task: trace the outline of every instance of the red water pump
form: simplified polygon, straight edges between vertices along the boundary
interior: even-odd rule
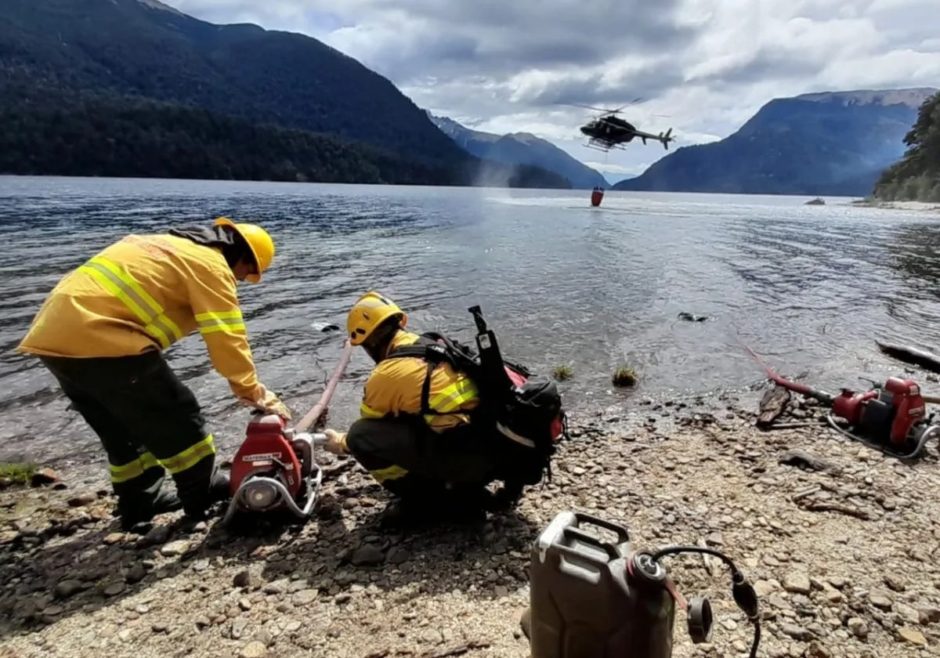
[[[255,413],[246,430],[246,436],[233,461],[230,482],[232,500],[222,523],[228,523],[238,512],[265,513],[286,509],[301,520],[309,518],[317,500],[322,480],[322,472],[316,461],[314,449],[316,444],[325,442],[326,436],[321,433],[307,433],[307,429],[318,427],[323,422],[327,406],[350,359],[352,347],[348,340],[344,344],[341,358],[318,401],[294,428],[287,428],[287,421],[275,414]]]
[[[747,348],[750,353],[765,370],[772,381],[788,389],[816,399],[831,408],[826,417],[832,427],[844,435],[872,446],[899,458],[915,458],[921,453],[927,441],[934,436],[940,434],[940,426],[932,424],[932,418],[927,418],[925,400],[918,384],[912,380],[892,377],[882,386],[873,383],[873,388],[865,393],[845,389],[837,396],[785,379],[761,361],[753,351]],[[847,422],[849,427],[842,427],[835,421],[836,416]]]
[[[840,395],[832,400],[832,414],[844,419],[855,428],[855,432],[873,440],[884,441],[886,436],[890,446],[899,449],[906,448],[910,436],[917,433],[917,426],[923,424],[926,414],[926,407],[918,386],[913,380],[890,377],[884,385],[863,393],[856,393],[844,388]]]
[[[322,473],[314,458],[314,444],[325,439],[325,435],[296,432],[286,427],[286,421],[274,414],[254,415],[248,426],[245,439],[233,460],[230,482],[232,498],[223,523],[228,523],[237,512],[268,512],[279,509],[286,509],[302,520],[308,518],[313,510],[322,479]]]

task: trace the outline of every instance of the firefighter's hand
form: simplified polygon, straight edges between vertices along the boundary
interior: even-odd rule
[[[264,395],[258,400],[250,404],[257,409],[266,413],[275,414],[289,421],[292,416],[288,407],[272,392],[265,390]]]
[[[273,400],[275,401],[266,402],[264,411],[267,413],[271,413],[276,414],[286,420],[291,420],[292,416],[291,412],[285,404],[278,399]]]
[[[327,429],[323,432],[326,436],[326,441],[324,445],[324,449],[329,452],[336,455],[343,455],[348,454],[348,449],[346,443],[346,434],[332,429]]]

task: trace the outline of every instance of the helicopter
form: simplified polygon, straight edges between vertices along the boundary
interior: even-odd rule
[[[671,136],[672,127],[664,133],[654,134],[641,131],[625,120],[616,116],[626,105],[616,109],[599,108],[584,105],[577,106],[602,112],[605,114],[595,118],[580,128],[581,133],[589,137],[587,146],[608,152],[612,148],[622,148],[636,137],[640,138],[645,145],[648,139],[659,140],[667,151],[670,140],[674,142],[675,138]]]

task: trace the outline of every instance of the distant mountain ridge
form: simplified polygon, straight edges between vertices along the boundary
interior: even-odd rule
[[[155,0],[3,0],[0,28],[0,111],[4,125],[0,173],[65,173],[73,175],[111,175],[122,171],[144,176],[218,177],[235,176],[261,179],[444,184],[481,184],[497,180],[510,185],[569,187],[562,177],[534,167],[487,164],[463,151],[388,80],[326,44],[300,34],[267,30],[252,24],[217,25],[196,19]],[[232,140],[263,146],[250,152]],[[135,143],[144,145],[135,156]]]
[[[402,94],[391,82],[346,55],[310,37],[243,24],[216,25],[190,17],[155,0],[4,0],[4,20],[0,27],[0,79],[86,92],[98,91],[202,108],[223,115],[327,134],[430,160],[459,159],[461,154],[413,102]]]
[[[918,89],[870,90],[816,93],[789,98],[774,99],[765,105],[735,133],[718,142],[681,148],[650,166],[641,176],[616,183],[613,189],[705,192],[865,196],[869,194],[882,171],[900,158],[904,151],[903,139],[916,117],[919,105],[936,90]]]
[[[579,161],[549,142],[529,133],[512,133],[501,136],[468,128],[449,118],[435,116],[429,112],[428,115],[438,128],[447,135],[459,146],[467,152],[478,157],[508,164],[520,164],[537,166],[565,177],[576,188],[592,188],[596,186],[609,186],[603,175]]]

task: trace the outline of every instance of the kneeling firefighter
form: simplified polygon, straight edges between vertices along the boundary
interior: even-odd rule
[[[349,453],[388,490],[420,507],[453,502],[485,507],[490,503],[511,504],[518,500],[525,484],[536,484],[548,470],[555,443],[566,432],[560,397],[552,382],[527,382],[528,371],[503,362],[493,332],[487,329],[477,306],[471,309],[477,319],[479,353],[433,332],[420,335],[404,330],[409,317],[394,302],[377,292],[368,292],[357,301],[348,314],[347,326],[350,343],[363,346],[376,365],[365,384],[360,417],[345,434],[327,429],[327,449],[337,454]],[[505,484],[495,500],[485,486],[496,480]]]
[[[249,406],[289,417],[287,407],[258,381],[236,292],[236,281],[258,282],[273,260],[275,246],[269,234],[258,225],[238,223],[219,217],[212,226],[174,229],[165,234],[127,236],[105,249],[65,277],[52,289],[18,350],[38,356],[56,378],[67,397],[99,437],[107,453],[112,484],[118,499],[117,512],[125,529],[153,518],[154,514],[180,508],[191,518],[203,518],[210,505],[227,492],[226,478],[214,470],[215,447],[194,394],[175,376],[160,352],[198,328],[206,344],[214,368],[227,379],[234,394]],[[175,479],[178,497],[161,490],[167,470]]]

